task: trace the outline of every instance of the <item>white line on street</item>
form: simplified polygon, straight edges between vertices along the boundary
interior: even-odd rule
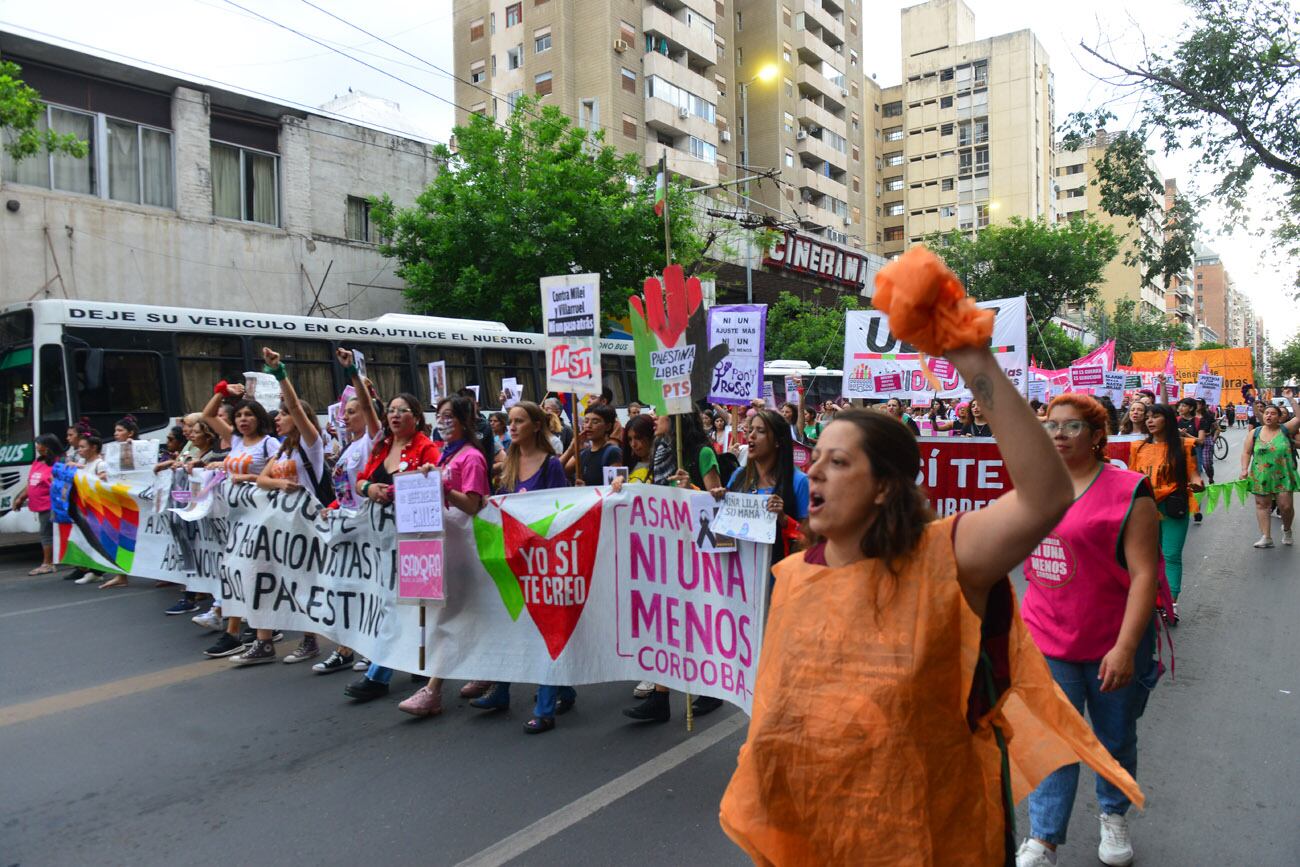
[[[457,867],[499,867],[529,851],[551,837],[570,827],[718,743],[735,732],[743,730],[748,723],[748,717],[742,712],[729,718],[664,752],[565,806],[461,862]]]
[[[112,599],[124,598],[140,594],[148,591],[143,589],[139,591],[111,592],[99,595],[94,598],[33,608],[10,612],[0,613],[0,619],[10,617],[32,614],[69,607],[105,601]]]

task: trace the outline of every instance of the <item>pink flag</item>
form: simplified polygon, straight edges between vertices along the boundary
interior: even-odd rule
[[[1171,344],[1166,357],[1164,368],[1164,373],[1171,382],[1176,375],[1176,372],[1174,363],[1175,345]]]

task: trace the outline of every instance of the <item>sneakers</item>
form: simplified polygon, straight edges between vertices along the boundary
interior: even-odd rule
[[[435,690],[426,685],[398,705],[399,710],[415,716],[425,717],[439,715],[443,710],[440,690]]]
[[[368,670],[371,663],[369,659],[363,656],[357,656],[355,662],[352,667],[354,671],[364,672]]]
[[[1274,547],[1274,543],[1271,537],[1267,535],[1263,535],[1252,547],[1259,549],[1272,548]]]
[[[336,648],[325,661],[314,664],[312,669],[315,673],[324,674],[340,671],[352,668],[354,661],[354,656],[350,654],[345,656],[341,654]]]
[[[231,656],[240,652],[243,650],[243,644],[234,636],[227,632],[222,632],[216,643],[203,652],[210,658],[219,658]]]
[[[251,644],[258,640],[256,634],[256,630],[251,627],[244,625],[240,634],[239,639],[241,643],[246,646]],[[271,636],[268,640],[272,642],[278,642],[282,641],[284,637],[284,633],[279,630],[273,630]]]
[[[669,722],[671,715],[669,693],[655,691],[652,686],[651,694],[634,707],[623,709],[623,715],[639,722],[655,722],[660,723]]]
[[[1042,843],[1031,838],[1024,841],[1017,851],[1016,860],[1016,867],[1055,867],[1057,854]]]
[[[359,702],[365,702],[385,696],[389,691],[389,685],[363,677],[345,687],[345,695]]]
[[[320,653],[316,639],[313,635],[312,637],[304,637],[293,651],[284,658],[284,664],[293,664],[305,661],[315,657]]]
[[[213,607],[201,614],[191,618],[192,622],[201,627],[214,631],[222,631],[224,621],[220,613],[220,608]]]
[[[80,577],[75,579],[74,583],[80,585],[95,583],[103,580],[103,576],[97,573],[91,572],[87,572]]]
[[[492,686],[492,682],[488,681],[474,680],[463,685],[459,691],[459,695],[463,698],[472,699],[477,698],[485,694]]]
[[[163,612],[167,615],[175,615],[186,614],[198,610],[198,604],[194,601],[183,597]]]
[[[633,691],[633,698],[643,699],[647,698],[655,692],[655,684],[650,681],[643,680],[637,684]]]
[[[1291,546],[1294,542],[1292,530],[1284,529],[1282,533],[1282,543],[1286,546]]]
[[[239,654],[229,660],[235,667],[275,662],[278,657],[273,642],[269,640],[255,640],[252,645]]]
[[[498,683],[493,683],[489,690],[484,694],[470,702],[471,707],[483,710],[504,710],[509,708],[510,699],[508,687]]]
[[[1109,867],[1127,867],[1133,863],[1134,857],[1127,822],[1125,816],[1103,813],[1100,817],[1100,828],[1101,840],[1098,850],[1098,857],[1101,862]]]

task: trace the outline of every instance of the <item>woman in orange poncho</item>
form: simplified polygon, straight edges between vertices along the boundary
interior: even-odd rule
[[[986,865],[1011,863],[1015,850],[1013,804],[1052,770],[1083,759],[1141,805],[1141,793],[1060,692],[1018,615],[1007,574],[1028,555],[1071,505],[1072,489],[1067,472],[1036,417],[985,348],[947,353],[983,407],[998,439],[1016,444],[1003,455],[1015,489],[980,511],[936,521],[914,479],[921,459],[915,439],[892,418],[865,411],[842,412],[823,432],[810,467],[810,526],[818,544],[778,563],[748,735],[720,809],[723,830],[759,864]]]

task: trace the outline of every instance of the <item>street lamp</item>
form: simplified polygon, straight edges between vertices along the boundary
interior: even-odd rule
[[[748,144],[749,121],[748,112],[748,87],[757,81],[769,82],[775,79],[780,69],[774,64],[769,63],[762,66],[754,77],[741,85],[742,111],[742,145],[744,160],[740,170],[749,173],[748,166],[750,155]],[[753,303],[752,280],[752,237],[746,234],[746,277],[747,303]],[[749,213],[750,191],[750,183],[746,179],[744,192],[746,212]]]

